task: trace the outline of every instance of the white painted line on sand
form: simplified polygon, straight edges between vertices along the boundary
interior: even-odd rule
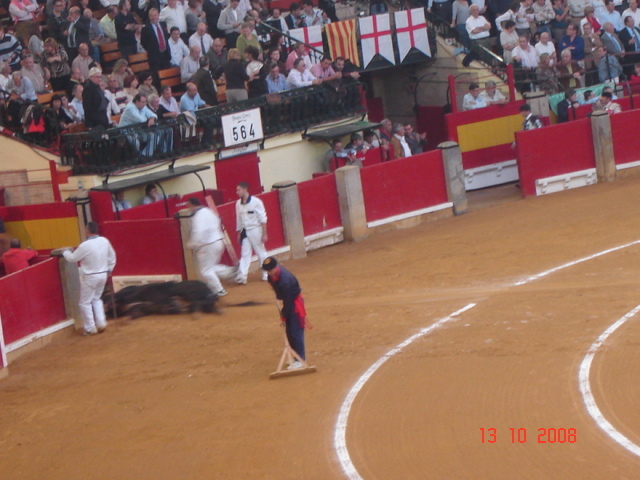
[[[578,259],[540,273],[529,277],[521,281],[514,283],[514,286],[518,286],[526,284],[539,279],[557,271],[576,265],[596,258],[634,245],[640,244],[640,240],[632,242],[605,250],[589,256]]]
[[[352,462],[346,444],[346,432],[348,419],[351,408],[356,397],[365,384],[374,373],[389,359],[401,351],[416,340],[441,327],[452,319],[475,306],[475,304],[471,303],[429,326],[424,328],[395,347],[380,358],[360,377],[350,390],[341,407],[336,424],[334,435],[334,446],[341,466],[346,476],[351,480],[363,480]]]
[[[349,480],[363,480],[351,460],[346,443],[346,432],[349,414],[356,397],[364,385],[375,372],[390,358],[417,339],[440,327],[456,316],[474,307],[475,303],[468,305],[415,334],[387,353],[372,365],[357,381],[351,389],[342,404],[336,424],[334,435],[334,448],[343,471]],[[589,412],[603,430],[617,442],[635,455],[640,456],[640,447],[629,440],[612,426],[603,416],[595,403],[589,385],[589,370],[595,351],[609,335],[623,323],[640,311],[639,305],[604,332],[598,340],[592,346],[582,363],[579,375],[580,389]],[[640,244],[640,239],[632,242],[608,249],[558,266],[514,283],[510,286],[518,286],[527,284],[561,270],[635,245]],[[586,372],[586,381],[583,381],[583,368]]]
[[[624,448],[636,456],[640,456],[640,446],[634,443],[615,428],[604,416],[598,407],[591,390],[590,381],[590,369],[595,354],[611,334],[621,326],[636,315],[640,310],[640,304],[606,329],[594,343],[592,344],[582,362],[579,370],[578,377],[579,386],[584,402],[589,414],[595,421],[598,426],[610,437]]]

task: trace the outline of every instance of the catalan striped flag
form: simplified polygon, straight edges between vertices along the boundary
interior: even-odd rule
[[[354,65],[361,66],[360,60],[357,47],[357,42],[356,19],[344,21],[333,22],[325,26],[325,32],[327,36],[330,54],[332,58],[343,57],[351,61]]]

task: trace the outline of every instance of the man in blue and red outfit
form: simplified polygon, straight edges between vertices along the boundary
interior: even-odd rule
[[[275,292],[277,299],[282,301],[281,319],[285,324],[286,334],[290,347],[305,361],[304,333],[306,314],[303,298],[301,294],[301,289],[295,276],[283,267],[278,264],[277,260],[273,257],[267,257],[262,265],[262,269],[268,273],[268,280]],[[300,368],[303,366],[300,362],[296,361],[288,369],[294,369]]]

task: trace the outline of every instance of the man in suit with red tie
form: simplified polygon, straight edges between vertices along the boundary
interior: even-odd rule
[[[168,43],[168,35],[164,26],[159,21],[159,11],[155,8],[151,8],[148,13],[148,21],[143,28],[141,32],[141,44],[148,54],[148,59],[151,70],[156,72],[163,69],[171,68],[170,59],[170,53]]]

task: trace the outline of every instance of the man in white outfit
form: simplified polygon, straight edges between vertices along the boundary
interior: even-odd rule
[[[103,332],[107,327],[103,303],[101,299],[109,273],[113,271],[116,264],[116,254],[108,239],[98,235],[98,225],[94,222],[89,222],[86,226],[87,239],[77,247],[73,253],[69,249],[63,252],[64,258],[70,262],[79,262],[80,280],[79,306],[83,317],[84,325],[83,335],[88,336]]]
[[[219,297],[227,294],[227,292],[223,287],[216,273],[217,268],[224,251],[223,235],[220,218],[212,210],[201,205],[200,201],[196,198],[190,198],[188,202],[192,215],[192,220],[190,238],[187,247],[193,249],[195,254],[200,274],[202,278],[208,286],[210,290]]]
[[[263,201],[249,194],[249,187],[247,183],[242,182],[237,185],[237,195],[240,197],[236,204],[236,230],[238,233],[238,240],[241,246],[241,258],[239,262],[238,272],[236,282],[240,284],[246,284],[253,249],[258,257],[260,266],[267,257],[267,252],[264,244],[265,244],[268,238],[267,233],[267,216]],[[262,276],[262,280],[266,281],[268,277],[266,270]]]

